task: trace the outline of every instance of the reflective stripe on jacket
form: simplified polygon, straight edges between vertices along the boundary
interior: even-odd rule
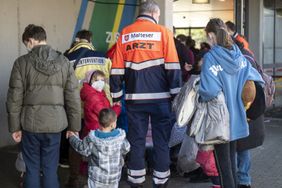
[[[113,61],[110,80],[111,92],[114,101],[119,101],[123,95],[122,88],[122,82],[125,81],[126,89],[125,98],[128,103],[147,103],[167,101],[170,100],[171,96],[176,94],[179,92],[181,84],[181,75],[180,66],[172,34],[166,28],[155,23],[152,17],[144,16],[139,16],[133,24],[125,28],[121,33],[117,43],[117,46]]]

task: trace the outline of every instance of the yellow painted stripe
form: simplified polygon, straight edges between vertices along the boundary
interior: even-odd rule
[[[118,5],[118,6],[115,19],[114,24],[112,31],[112,35],[113,37],[115,33],[117,33],[119,28],[122,17],[123,9],[124,9],[124,5]],[[108,49],[112,47],[111,46],[115,43],[113,42],[111,43],[109,43]],[[119,4],[120,3],[124,4],[125,2],[125,0],[119,0]]]

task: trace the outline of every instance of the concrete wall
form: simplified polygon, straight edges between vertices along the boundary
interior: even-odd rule
[[[164,0],[166,1],[161,0],[157,0],[155,1],[159,4],[161,12],[159,24],[164,25],[169,29],[172,31],[173,29],[173,0]]]
[[[81,0],[27,0],[0,0],[0,44],[1,48],[0,53],[1,60],[0,61],[0,131],[0,146],[7,145],[13,143],[8,132],[7,119],[5,104],[9,78],[10,76],[10,72],[12,68],[14,60],[19,56],[24,54],[27,52],[21,41],[21,36],[25,27],[31,23],[43,26],[46,30],[47,34],[47,42],[56,49],[60,51],[65,51],[70,45],[75,25],[81,2]]]

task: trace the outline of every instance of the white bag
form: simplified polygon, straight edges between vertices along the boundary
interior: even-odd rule
[[[181,176],[182,175],[185,173],[188,173],[200,167],[199,163],[196,162],[196,158],[198,151],[198,146],[195,141],[194,138],[190,137],[186,133],[183,141],[178,155],[177,168],[177,169]]]
[[[177,125],[180,127],[187,125],[192,117],[196,109],[195,104],[195,98],[197,93],[198,85],[200,79],[199,76],[193,75],[192,75],[188,81],[188,82],[184,84],[179,93],[175,98],[173,102],[173,109],[176,113],[176,115]]]
[[[201,144],[218,144],[225,143],[230,141],[230,135],[229,114],[224,95],[221,91],[217,97],[208,102],[198,103],[196,112],[191,125],[190,132],[189,136],[194,136],[196,143]]]
[[[192,137],[194,137],[198,134],[200,129],[201,129],[203,122],[204,122],[207,115],[207,103],[203,102],[204,103],[198,102],[199,95],[197,93],[196,100],[196,108],[197,108],[194,114],[189,131],[189,135]]]

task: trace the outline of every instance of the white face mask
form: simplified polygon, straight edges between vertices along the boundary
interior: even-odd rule
[[[97,80],[99,81],[94,81],[91,86],[95,89],[100,92],[103,90],[105,83],[105,81],[101,80]]]

